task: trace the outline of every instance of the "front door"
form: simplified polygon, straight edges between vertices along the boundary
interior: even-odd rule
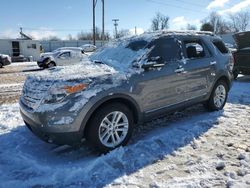
[[[163,37],[158,39],[157,39],[150,44],[148,48],[152,49],[149,54],[146,61],[149,62],[154,59],[161,58],[164,66],[160,68],[156,68],[149,70],[145,70],[143,74],[138,75],[137,79],[134,79],[137,84],[136,84],[135,88],[139,93],[143,110],[147,114],[148,114],[166,109],[171,106],[179,103],[185,100],[184,96],[186,84],[185,76],[182,72],[178,72],[183,64],[181,60],[181,47],[175,38]]]
[[[71,53],[67,51],[68,52],[63,52],[57,57],[57,61],[56,64],[60,66],[63,66],[71,64]]]

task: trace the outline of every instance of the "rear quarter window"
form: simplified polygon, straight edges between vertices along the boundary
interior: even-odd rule
[[[222,41],[213,41],[213,45],[223,54],[228,54],[229,52],[229,50],[228,49]]]

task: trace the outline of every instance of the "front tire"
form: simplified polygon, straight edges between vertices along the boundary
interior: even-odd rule
[[[127,144],[132,134],[134,125],[133,115],[127,106],[121,103],[112,103],[101,108],[94,114],[89,123],[87,128],[86,135],[87,141],[95,148],[100,151],[105,153],[118,147],[123,146]]]
[[[48,68],[52,68],[56,66],[57,65],[53,62],[50,62],[47,66]]]
[[[212,92],[210,97],[206,105],[204,106],[206,107],[211,111],[218,111],[223,109],[226,103],[228,96],[229,87],[228,86],[226,82],[222,80],[219,80],[215,85]]]
[[[0,61],[0,68],[3,68],[3,65]]]

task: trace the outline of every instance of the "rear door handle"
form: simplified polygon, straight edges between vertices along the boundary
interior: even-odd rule
[[[210,61],[210,65],[216,65],[218,63],[216,61],[212,61],[211,63]]]

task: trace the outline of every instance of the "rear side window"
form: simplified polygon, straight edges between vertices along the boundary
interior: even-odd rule
[[[184,46],[186,51],[187,57],[187,58],[191,59],[195,59],[202,58],[210,56],[208,50],[207,50],[205,45],[201,42],[203,41],[197,40],[186,40],[188,41],[184,41]]]
[[[213,41],[214,46],[223,54],[225,54],[229,53],[229,50],[228,49],[223,42],[218,40],[219,41]]]
[[[149,48],[153,47],[152,51],[150,53],[148,58],[150,59],[160,57],[166,62],[180,60],[181,58],[181,46],[177,44],[176,40],[173,38],[159,38],[152,42],[148,47]]]

